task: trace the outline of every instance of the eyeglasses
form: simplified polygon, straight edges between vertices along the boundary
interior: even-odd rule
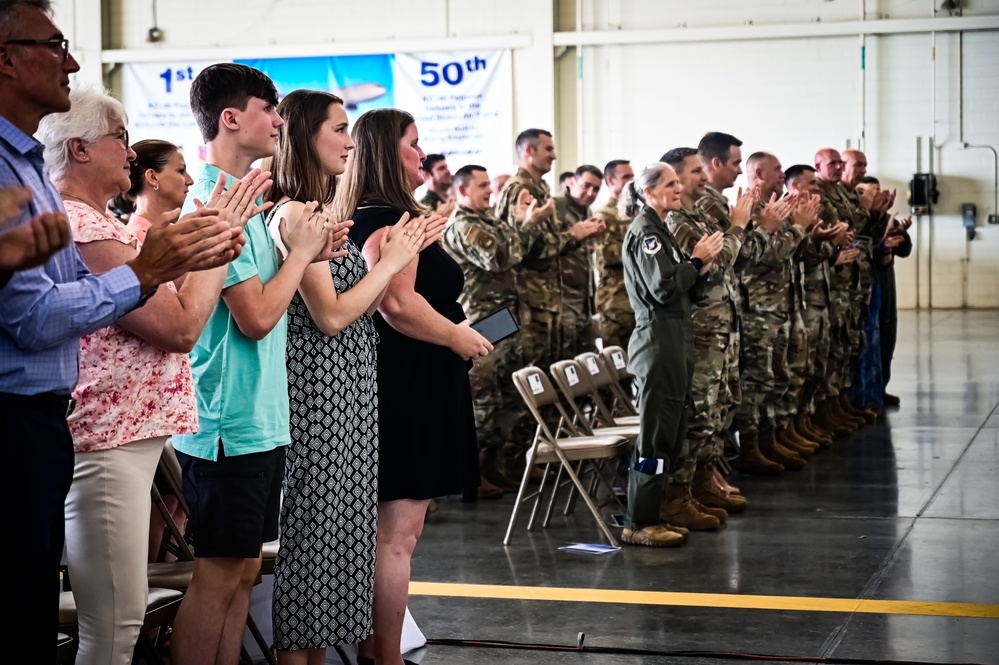
[[[113,138],[120,142],[124,148],[128,149],[130,144],[129,139],[129,134],[127,130],[123,129],[116,132],[111,133],[103,135],[103,137],[108,137]]]
[[[5,45],[42,46],[55,50],[57,48],[61,49],[62,58],[64,61],[68,59],[69,51],[69,40],[65,38],[53,38],[49,39],[12,39],[2,43]]]

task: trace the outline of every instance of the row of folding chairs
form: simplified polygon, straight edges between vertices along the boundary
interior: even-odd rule
[[[531,366],[516,371],[512,377],[516,388],[536,423],[536,433],[526,456],[525,468],[504,539],[504,545],[510,544],[519,513],[525,503],[533,502],[527,527],[530,532],[537,522],[542,503],[548,498],[540,526],[548,528],[560,490],[568,488],[563,515],[573,514],[578,498],[582,499],[607,541],[614,546],[618,544],[601,512],[607,504],[625,510],[614,488],[625,485],[617,472],[617,461],[630,453],[639,432],[638,415],[630,395],[631,374],[627,370],[627,354],[621,347],[613,346],[596,353],[588,352],[571,359],[557,362],[549,367],[552,379],[542,368]],[[544,468],[538,486],[532,490],[531,472],[534,467]],[[602,488],[607,492],[602,502],[598,491]],[[553,473],[554,481],[548,484]]]

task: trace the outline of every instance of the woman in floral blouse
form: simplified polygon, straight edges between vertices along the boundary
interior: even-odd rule
[[[190,363],[187,356],[219,298],[226,267],[192,274],[159,288],[144,304],[116,322],[81,339],[80,380],[74,395],[78,405],[69,420],[76,451],[74,479],[66,504],[67,556],[80,625],[78,664],[129,664],[146,608],[150,487],[165,440],[169,435],[197,431],[198,422]],[[47,117],[37,133],[45,148],[46,165],[63,198],[75,241],[90,271],[100,273],[133,260],[141,244],[124,225],[105,211],[109,201],[130,188],[129,167],[135,156],[128,144],[124,110],[119,102],[99,92],[85,89],[71,92],[72,110]],[[254,200],[270,185],[269,174],[256,171],[223,195],[218,188],[209,202],[219,210],[202,208],[190,215],[207,218],[223,217],[231,222],[235,239],[242,234],[243,214],[260,211]],[[150,233],[170,219],[154,220]]]

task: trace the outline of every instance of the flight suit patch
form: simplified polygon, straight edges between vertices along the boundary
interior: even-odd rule
[[[655,255],[662,249],[662,245],[658,238],[652,234],[643,238],[643,251],[649,255]]]

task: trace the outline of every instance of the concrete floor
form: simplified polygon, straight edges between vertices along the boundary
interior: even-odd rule
[[[569,663],[606,665],[673,662],[703,665],[733,661],[696,651],[769,653],[776,663],[810,658],[999,664],[999,410],[999,311],[939,311],[931,313],[902,312],[891,387],[903,402],[875,424],[813,457],[804,469],[775,478],[732,477],[750,501],[750,509],[715,533],[692,534],[686,546],[671,550],[626,549],[600,558],[556,550],[568,542],[601,542],[600,534],[582,504],[571,518],[556,516],[549,528],[527,533],[522,521],[509,548],[501,544],[513,497],[467,505],[446,498],[429,520],[413,561],[414,582],[516,586],[513,599],[450,596],[439,590],[411,597],[410,609],[427,638],[575,645],[578,632],[586,633],[585,645],[689,653],[672,657],[551,652],[431,645],[420,656],[421,665],[476,663]],[[670,596],[669,604],[605,602],[613,589],[725,595],[721,604],[706,596]],[[569,602],[536,599],[544,586],[587,589],[585,601]],[[894,603],[843,610],[841,599],[916,601],[924,604]],[[460,593],[477,595],[476,586],[466,586]]]

